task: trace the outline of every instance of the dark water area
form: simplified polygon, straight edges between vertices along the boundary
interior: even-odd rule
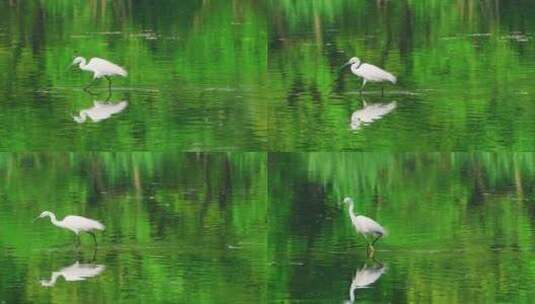
[[[535,41],[534,3],[529,1],[270,1],[268,66],[270,85],[273,95],[269,115],[270,151],[459,151],[511,149],[517,151],[533,151],[535,144],[534,113]],[[397,76],[397,85],[385,85],[383,97],[379,84],[368,84],[363,93],[359,92],[362,80],[351,73],[349,69],[341,70],[341,66],[353,56],[357,56],[364,62],[383,68]],[[391,110],[377,110],[382,106]]]
[[[532,286],[535,279],[534,255],[535,241],[534,236],[535,194],[533,184],[535,177],[534,154],[448,153],[441,154],[343,153],[324,153],[278,154],[269,155],[269,227],[268,252],[272,263],[269,270],[269,295],[274,302],[341,303],[348,301],[371,303],[410,303],[414,302],[453,303],[529,303],[534,295]],[[375,245],[376,251],[372,258],[368,257],[365,239],[352,228],[347,207],[340,203],[348,195],[355,200],[356,211],[377,221],[386,228],[387,236]]]
[[[266,297],[265,283],[267,272],[265,211],[266,195],[265,157],[261,154],[159,154],[153,153],[37,154],[0,155],[0,265],[3,270],[0,282],[0,303],[110,303],[131,302],[214,303],[226,298],[238,303],[247,303]],[[81,246],[76,246],[74,233],[51,224],[48,217],[32,222],[44,210],[53,211],[61,221],[66,215],[81,215],[102,222],[107,228],[96,234],[99,247],[95,247],[89,234],[81,233]]]

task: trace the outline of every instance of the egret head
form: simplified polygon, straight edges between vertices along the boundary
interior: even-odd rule
[[[71,64],[71,66],[77,65],[83,62],[85,62],[85,59],[82,57],[78,56],[77,58],[76,56]]]
[[[85,110],[81,110],[79,116],[77,116],[73,115],[72,117],[74,121],[80,124],[85,122],[87,118],[87,112]]]
[[[352,57],[348,62],[350,64],[358,64],[360,63],[360,59],[356,57]]]
[[[43,211],[38,217],[33,220],[36,221],[38,219],[43,218],[47,216],[54,216],[52,215],[54,214],[49,211]]]
[[[349,197],[346,197],[343,202],[343,203],[348,205],[353,204],[353,200]]]
[[[352,117],[350,125],[351,129],[352,130],[356,130],[360,129],[361,126],[363,122],[359,117]]]
[[[359,64],[360,66],[360,59],[356,57],[352,57],[344,66],[344,67],[349,66],[355,64],[358,66]]]

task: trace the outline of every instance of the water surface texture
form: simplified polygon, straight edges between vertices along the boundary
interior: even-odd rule
[[[343,150],[450,151],[513,149],[517,151],[535,151],[535,88],[532,83],[535,76],[535,2],[527,0],[513,1],[491,0],[436,1],[428,0],[407,1],[367,0],[316,0],[312,1],[269,1],[268,63],[270,87],[269,135],[271,151],[339,151]],[[383,68],[398,76],[397,86],[386,85],[383,97],[379,85],[369,85],[361,96],[359,92],[362,81],[350,73],[348,67],[343,73],[339,68],[353,56]],[[398,106],[387,114],[366,110],[367,122],[355,129],[352,118],[353,113],[364,109],[368,105],[386,106],[394,103]]]
[[[531,1],[431,1],[318,0],[308,1],[200,1],[133,1],[2,1],[0,7],[0,150],[67,150],[294,151],[386,150],[407,151],[495,150],[500,149],[535,150],[534,103],[535,53],[535,4]],[[74,55],[105,58],[125,67],[129,73],[127,78],[114,79],[112,95],[108,96],[106,80],[98,81],[90,94],[81,90],[91,79],[90,73],[67,69]],[[380,86],[371,84],[359,95],[361,81],[347,70],[341,72],[339,67],[353,55],[398,75],[398,85],[386,87],[384,97],[380,93]],[[94,120],[89,115],[83,124],[72,118],[98,102],[111,106],[124,101],[129,104],[123,111]]]
[[[221,299],[235,303],[251,303],[265,300],[267,270],[265,218],[266,206],[266,157],[261,154],[140,154],[26,154],[0,154],[0,267],[2,271],[0,282],[0,303],[221,303]],[[101,221],[106,227],[106,231],[97,233],[98,247],[96,251],[90,235],[81,235],[81,247],[76,250],[73,233],[53,226],[47,218],[31,222],[44,210],[55,212],[60,219],[69,214],[81,215]]]
[[[254,1],[204,1],[198,0],[176,1],[96,1],[67,0],[61,1],[0,1],[0,149],[12,151],[43,150],[122,150],[174,150],[255,151],[265,149],[267,142],[267,89],[265,85],[267,58],[265,18],[260,18]],[[89,94],[81,89],[92,80],[92,73],[68,68],[75,55],[104,58],[126,68],[129,73],[127,78],[113,78],[113,92],[109,97],[106,79],[99,80]],[[79,124],[72,118],[82,110],[93,107],[95,101],[115,104],[126,100],[129,106],[119,114],[97,121],[88,118],[84,124]]]
[[[269,297],[275,303],[341,303],[352,300],[362,303],[533,303],[535,275],[535,154],[423,154],[354,153],[334,154],[313,153],[309,154],[269,154],[269,197]],[[376,244],[375,260],[367,258],[365,241],[353,231],[346,207],[340,204],[345,196],[353,196],[357,211],[376,220],[386,228],[388,236]]]

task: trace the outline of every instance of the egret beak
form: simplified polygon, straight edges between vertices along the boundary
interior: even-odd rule
[[[340,71],[341,70],[350,65],[351,65],[351,62],[350,61],[346,62],[343,66],[340,67]]]
[[[72,68],[74,65],[74,63],[72,63],[67,66],[66,71],[71,70],[72,70]]]
[[[32,222],[33,223],[40,218],[39,216],[35,218]]]

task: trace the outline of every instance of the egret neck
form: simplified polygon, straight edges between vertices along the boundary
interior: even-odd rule
[[[89,70],[85,67],[87,66],[87,62],[85,58],[83,57],[78,57],[75,59],[78,63],[78,65],[81,70]]]
[[[47,212],[46,215],[46,216],[50,217],[51,223],[56,226],[61,227],[63,227],[62,223],[56,219],[56,218],[55,214],[51,212]]]
[[[61,274],[57,272],[53,272],[50,280],[41,280],[41,285],[45,287],[50,287],[54,286],[58,278]]]
[[[77,123],[81,123],[85,122],[87,118],[87,114],[85,110],[81,110],[83,111],[80,111],[79,117],[73,116],[73,118]]]
[[[349,205],[348,211],[351,219],[354,221],[356,218],[356,213],[354,213],[354,203],[352,200]]]

